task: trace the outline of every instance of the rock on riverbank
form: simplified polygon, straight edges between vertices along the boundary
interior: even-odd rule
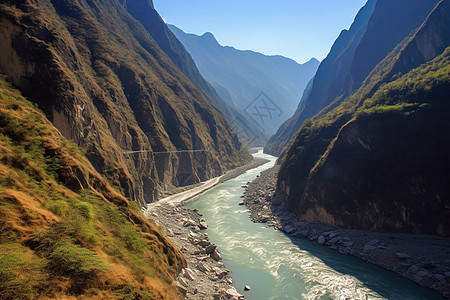
[[[230,271],[226,269],[219,251],[215,245],[211,243],[207,234],[202,231],[208,226],[198,211],[184,208],[182,204],[178,203],[157,203],[150,206],[145,213],[147,217],[155,220],[157,224],[163,226],[166,234],[185,256],[188,266],[182,270],[175,284],[186,297],[186,299],[208,300],[219,299],[243,299],[232,285],[232,280],[229,275]]]
[[[294,214],[285,211],[282,206],[272,205],[279,166],[262,172],[260,176],[247,185],[244,195],[244,204],[248,207],[252,221],[264,223],[294,236],[308,239],[346,254],[352,255],[395,272],[424,286],[437,290],[446,297],[450,299],[450,238],[426,235],[373,232],[369,231],[343,228],[317,223],[298,222]]]
[[[244,299],[243,295],[239,294],[236,289],[232,286],[232,280],[229,275],[230,271],[226,269],[219,250],[215,245],[211,243],[207,234],[201,231],[209,227],[198,211],[185,208],[182,203],[177,203],[173,201],[162,201],[150,204],[144,212],[147,218],[155,220],[157,224],[163,226],[166,234],[169,238],[181,251],[185,256],[188,266],[182,270],[175,284],[185,296],[186,299],[206,300],[221,299]],[[229,171],[220,178],[219,182],[223,182],[239,176],[248,170],[253,169],[270,161],[268,159],[256,158],[245,165]]]

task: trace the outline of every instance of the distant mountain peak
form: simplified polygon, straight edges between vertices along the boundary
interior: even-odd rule
[[[192,56],[200,72],[212,85],[226,102],[237,109],[245,110],[249,113],[258,95],[263,92],[283,111],[282,115],[265,120],[255,124],[264,130],[266,134],[273,134],[281,123],[289,117],[291,112],[295,111],[304,89],[309,81],[316,72],[319,62],[314,58],[303,64],[298,63],[290,58],[278,55],[267,55],[250,50],[240,50],[230,46],[223,46],[219,44],[212,33],[207,32],[200,36],[193,34],[187,34],[171,24],[169,27]]]
[[[219,46],[220,45],[213,34],[210,32],[206,32],[200,37],[201,41],[206,42],[211,45],[215,45]]]
[[[314,57],[313,57],[308,61],[303,64],[314,63],[320,63],[320,61]]]
[[[213,39],[215,40],[215,36],[210,32],[206,32],[200,37],[204,38]]]

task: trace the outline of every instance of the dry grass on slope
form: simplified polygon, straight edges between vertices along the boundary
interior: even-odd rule
[[[128,201],[114,190],[94,169],[86,159],[81,149],[64,139],[39,110],[10,87],[2,77],[0,81],[0,299],[73,299],[77,298],[98,299],[174,299],[181,297],[172,283],[178,271],[185,263],[181,253],[162,235],[157,227],[143,218],[135,204]]]

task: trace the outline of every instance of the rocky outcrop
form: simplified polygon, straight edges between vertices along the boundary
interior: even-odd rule
[[[37,1],[20,0],[2,5],[0,14],[1,30],[0,68],[21,91],[39,106],[64,136],[87,149],[87,156],[98,171],[105,175],[108,180],[128,197],[142,204],[156,200],[159,187],[166,185],[183,185],[190,184],[216,176],[239,163],[239,143],[229,124],[218,110],[205,96],[179,69],[161,49],[143,25],[129,15],[120,2],[115,0],[93,1],[59,1],[41,0]],[[152,6],[151,2],[143,1],[126,1],[126,7],[134,3]],[[175,150],[202,150],[197,152],[181,153]]]
[[[336,108],[303,125],[289,150],[281,168],[276,195],[288,210],[295,212],[301,221],[318,221],[328,224],[373,230],[400,231],[437,234],[446,236],[450,235],[448,219],[450,215],[448,199],[447,172],[449,161],[446,154],[450,148],[445,122],[448,111],[449,86],[448,65],[449,50],[441,52],[443,48],[448,47],[448,1],[441,1],[414,35],[408,36],[374,69],[358,91]],[[431,38],[434,42],[426,43],[433,50],[426,50],[427,54],[436,53],[441,55],[421,66],[426,54],[417,45],[424,45],[424,39]]]

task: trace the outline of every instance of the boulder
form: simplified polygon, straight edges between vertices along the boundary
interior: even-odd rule
[[[183,225],[184,227],[193,226],[198,226],[198,225],[194,220],[190,219],[189,219],[185,221],[184,220]]]
[[[212,254],[211,252],[211,256],[214,260],[218,261],[222,260],[222,257],[220,253],[217,249],[216,247],[213,252]]]
[[[200,261],[197,266],[198,269],[203,272],[209,272],[210,270],[206,265],[206,264],[201,261]]]
[[[411,257],[411,256],[405,253],[395,253],[395,256],[396,258],[404,260],[412,258]]]
[[[198,242],[198,246],[199,245],[204,248],[210,245],[210,242],[207,240],[201,240]]]
[[[345,247],[349,247],[353,246],[354,242],[350,241],[346,241],[348,242],[344,242],[341,244]]]
[[[178,282],[185,287],[189,286],[188,285],[188,284],[185,279],[180,277],[179,279],[178,277]]]
[[[337,236],[335,237],[330,239],[327,243],[327,245],[333,245],[341,242],[342,240],[342,238]]]
[[[208,227],[207,223],[203,221],[204,222],[200,222],[199,225],[200,229],[203,230],[208,228]]]
[[[177,282],[175,285],[176,285],[181,294],[183,294],[185,297],[188,291],[183,285]]]
[[[196,276],[195,277],[195,273],[192,269],[186,268],[182,270],[181,274],[188,279],[192,280],[193,281],[195,280]]]
[[[266,215],[262,215],[260,221],[260,222],[265,223],[269,221],[271,217],[272,216]]]
[[[284,227],[284,231],[288,234],[290,234],[294,232],[295,230],[295,228],[293,226],[289,225],[288,225]]]
[[[189,233],[189,237],[190,236],[194,238],[197,238],[201,235],[192,231],[190,231]]]
[[[225,269],[222,269],[217,267],[213,267],[212,269],[219,278],[221,278],[229,273],[229,271]]]
[[[243,299],[244,297],[243,295],[238,293],[236,289],[233,287],[231,288],[227,290],[226,290],[225,294],[227,298],[232,299],[232,298],[239,299]]]
[[[213,244],[211,244],[205,248],[206,255],[207,254],[212,254],[216,248],[217,246]]]
[[[413,276],[413,277],[416,282],[421,282],[429,273],[426,271],[422,270],[418,272]]]
[[[323,245],[325,242],[326,241],[324,236],[322,235],[319,236],[317,241],[319,245]]]
[[[245,285],[244,288],[245,291],[247,291],[251,290],[251,287],[249,285]]]

